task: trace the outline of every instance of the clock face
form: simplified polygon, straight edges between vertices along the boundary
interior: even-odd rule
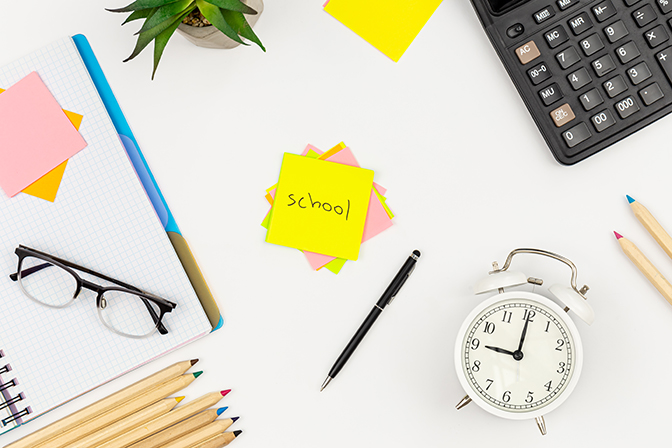
[[[494,297],[481,305],[466,320],[459,335],[456,356],[460,378],[470,397],[483,408],[498,415],[510,418],[531,418],[548,412],[566,398],[578,377],[581,362],[580,343],[575,326],[560,307],[550,300],[536,294],[511,292]]]

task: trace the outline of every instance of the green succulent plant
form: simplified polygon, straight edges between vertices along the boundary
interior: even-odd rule
[[[265,52],[265,49],[245,18],[245,14],[255,15],[256,11],[239,0],[136,0],[127,6],[119,9],[107,9],[111,12],[122,13],[131,12],[122,25],[136,20],[145,19],[141,29],[137,32],[138,38],[136,45],[131,55],[123,63],[135,58],[150,42],[154,41],[154,66],[152,76],[153,80],[162,55],[167,43],[185,17],[198,8],[201,14],[214,26],[229,38],[244,45],[248,45],[240,37],[255,43]]]

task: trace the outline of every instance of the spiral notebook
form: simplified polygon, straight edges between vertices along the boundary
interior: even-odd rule
[[[22,192],[11,198],[0,192],[0,432],[5,432],[90,390],[164,354],[208,334],[214,326],[196,292],[198,288],[174,247],[177,232],[169,232],[149,199],[157,194],[145,190],[139,176],[142,166],[131,162],[108,110],[111,91],[99,91],[82,56],[77,45],[89,46],[84,36],[76,36],[77,44],[69,36],[0,69],[0,88],[7,89],[33,71],[37,73],[62,108],[83,116],[79,131],[88,145],[68,160],[54,203]],[[85,291],[67,308],[55,309],[42,306],[29,300],[8,276],[17,270],[17,258],[13,250],[21,244],[34,248],[136,286],[177,303],[177,308],[163,318],[168,335],[155,334],[145,339],[133,339],[117,335],[104,327],[97,316],[95,295]]]

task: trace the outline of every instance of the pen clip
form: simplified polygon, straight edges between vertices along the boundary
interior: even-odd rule
[[[399,285],[396,290],[391,296],[388,302],[387,301],[387,305],[390,305],[395,298],[398,293],[407,280],[413,272],[416,266],[415,263],[411,268],[407,275],[405,276]]]

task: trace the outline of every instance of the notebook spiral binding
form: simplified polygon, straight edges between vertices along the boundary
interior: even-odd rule
[[[6,426],[12,423],[17,424],[21,424],[20,419],[32,412],[31,408],[28,406],[18,411],[16,404],[25,399],[23,392],[21,392],[14,397],[9,389],[18,386],[19,383],[16,377],[4,383],[0,376],[0,411],[7,409],[11,416],[0,420],[2,427]],[[4,366],[0,366],[0,375],[9,373],[12,369],[10,364],[5,364]],[[0,358],[4,357],[4,352],[0,349]]]

